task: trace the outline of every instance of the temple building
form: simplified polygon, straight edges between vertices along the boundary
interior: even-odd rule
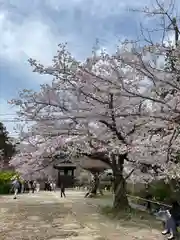
[[[81,182],[83,178],[87,184],[91,181],[91,179],[95,173],[101,174],[100,173],[109,168],[106,164],[97,159],[92,160],[87,157],[84,157],[76,159],[72,159],[70,160],[68,155],[66,155],[63,153],[58,153],[52,158],[54,158],[53,165],[48,166],[44,171],[44,176],[41,172],[41,176],[42,188],[43,190],[43,184],[44,180],[51,180],[55,181],[57,187],[60,188],[61,184],[62,184],[67,188],[73,188],[77,182]]]
[[[74,185],[75,180],[74,176],[74,172],[76,168],[76,165],[74,164],[69,160],[64,160],[60,162],[57,164],[53,164],[55,165],[52,167],[58,171],[57,182],[56,181],[57,187],[61,188],[60,187],[62,183],[65,187],[66,188],[72,188]]]

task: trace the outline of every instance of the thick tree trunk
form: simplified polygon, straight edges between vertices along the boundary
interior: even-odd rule
[[[94,179],[93,180],[90,184],[90,186],[89,190],[86,194],[85,197],[89,197],[96,196],[97,195],[97,191],[99,187],[99,181],[98,174],[92,174],[94,175]]]
[[[117,174],[117,172],[114,176],[114,197],[113,208],[118,210],[119,211],[126,210],[130,208],[128,200],[126,193],[126,182],[122,174]]]
[[[96,180],[92,185],[92,187],[90,193],[94,195],[98,194],[97,193],[98,187]]]
[[[92,197],[97,195],[97,189],[98,189],[96,184],[94,183],[96,182],[91,182],[90,185],[90,187],[88,191],[85,195],[85,197]]]

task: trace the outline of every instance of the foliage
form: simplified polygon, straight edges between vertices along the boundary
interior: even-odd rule
[[[9,194],[10,192],[11,186],[12,188],[11,184],[11,181],[14,176],[19,176],[17,172],[7,171],[1,171],[0,174],[0,194]]]
[[[0,185],[0,194],[9,194],[11,189],[11,184],[9,183],[4,183]]]
[[[145,198],[149,195],[150,195],[152,200],[163,203],[170,204],[171,204],[172,200],[177,199],[178,201],[180,194],[179,196],[179,192],[180,189],[177,189],[178,191],[175,191],[175,188],[173,188],[171,183],[166,183],[163,181],[155,181],[151,183],[148,189],[144,189],[146,188],[140,190],[133,194],[136,195],[134,196],[139,196],[139,197],[147,199]],[[145,203],[144,200],[138,200],[139,205],[140,204],[144,204]],[[130,195],[132,195],[133,193],[129,192]],[[156,205],[155,207],[157,207]]]
[[[8,132],[6,130],[5,126],[0,121],[0,148],[1,156],[5,161],[9,161],[10,158],[14,155],[16,151],[15,149],[15,145],[12,144],[9,137],[8,136]]]
[[[15,176],[19,177],[19,174],[17,172],[9,171],[1,171],[0,174],[0,181],[3,182],[8,182]]]
[[[162,182],[164,181],[160,181],[155,184],[152,184],[150,187],[149,191],[152,196],[153,196],[155,200],[162,202],[166,202],[171,200],[172,199],[172,195],[173,193],[171,189],[169,184]]]

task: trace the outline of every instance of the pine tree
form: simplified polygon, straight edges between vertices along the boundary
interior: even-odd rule
[[[1,158],[6,164],[15,153],[16,152],[15,147],[15,145],[11,142],[9,137],[8,136],[9,133],[8,132],[6,129],[7,128],[3,125],[4,124],[0,122],[0,146]]]

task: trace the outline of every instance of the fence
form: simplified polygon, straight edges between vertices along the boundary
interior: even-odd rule
[[[162,207],[162,206],[167,208],[171,208],[171,205],[170,205],[160,202],[153,200],[148,199],[140,197],[127,194],[128,198],[132,199],[139,200],[145,203],[149,203],[157,206],[157,205]],[[140,205],[142,204],[137,204]]]
[[[153,205],[162,207],[171,208],[171,205],[165,204],[165,203],[154,200],[152,200],[144,198],[141,197],[128,194],[127,195],[129,199],[131,199],[139,201],[137,204],[137,202],[134,204],[141,206],[142,206],[144,205],[139,203],[140,201],[146,203],[150,203],[152,208]],[[76,190],[80,190],[80,189],[84,191],[87,191],[87,188],[85,187],[80,187],[78,188],[77,186]]]

